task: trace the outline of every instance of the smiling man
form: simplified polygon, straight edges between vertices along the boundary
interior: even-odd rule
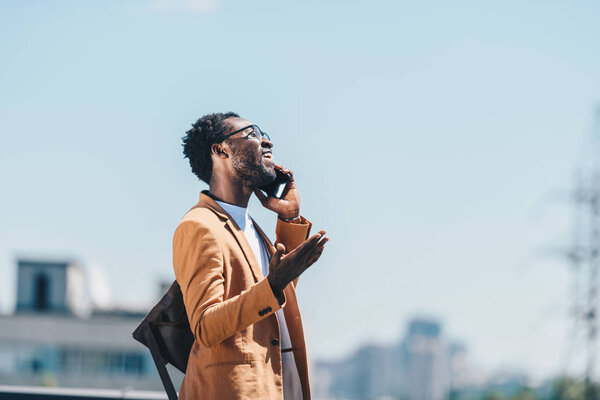
[[[186,213],[175,231],[173,242],[173,261],[176,278],[181,288],[189,320],[195,339],[180,392],[180,399],[310,399],[306,351],[301,320],[295,292],[298,277],[319,258],[328,239],[323,231],[308,238],[312,223],[300,215],[300,197],[291,171],[274,163],[270,138],[257,126],[233,113],[203,115],[184,136],[184,153],[198,178],[209,184],[209,190],[202,192],[198,203]],[[277,214],[276,241],[274,246],[249,214],[247,207],[252,192],[258,197],[262,205]],[[284,197],[280,199],[266,195],[258,189],[274,181],[277,169],[291,177]]]

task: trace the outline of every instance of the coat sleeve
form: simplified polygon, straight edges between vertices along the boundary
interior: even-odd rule
[[[173,262],[176,278],[181,288],[188,318],[196,340],[208,347],[213,346],[239,331],[274,313],[286,303],[279,304],[272,291],[267,279],[263,279],[238,295],[224,300],[223,256],[218,241],[207,227],[195,221],[185,221],[180,224],[175,232],[173,242]]]
[[[301,221],[296,223],[290,222],[285,222],[279,218],[277,218],[276,233],[276,243],[282,243],[285,247],[285,252],[287,253],[295,249],[307,239],[310,233],[312,223],[304,217],[300,215]],[[299,278],[296,278],[292,283],[295,289]]]

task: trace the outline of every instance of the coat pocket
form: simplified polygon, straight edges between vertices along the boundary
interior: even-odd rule
[[[213,367],[225,365],[236,365],[251,364],[251,360],[243,360],[239,361],[221,361],[205,365],[204,368],[207,369]]]

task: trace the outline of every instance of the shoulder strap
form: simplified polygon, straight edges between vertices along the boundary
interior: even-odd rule
[[[161,355],[150,323],[147,323],[147,329],[143,330],[145,331],[146,340],[155,364],[169,400],[177,400],[178,397]]]

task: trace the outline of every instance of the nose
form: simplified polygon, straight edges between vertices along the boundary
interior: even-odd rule
[[[273,147],[273,143],[270,140],[263,136],[261,140],[261,147],[265,147],[269,148],[269,149]]]

